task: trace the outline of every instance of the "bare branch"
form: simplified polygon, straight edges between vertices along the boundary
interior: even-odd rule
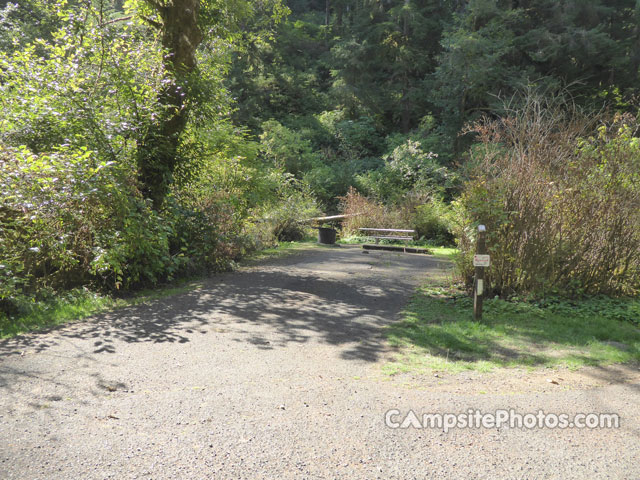
[[[159,30],[163,27],[162,23],[161,23],[150,18],[151,17],[142,16],[141,18],[150,25]]]
[[[133,16],[131,15],[129,16],[122,17],[105,22],[99,24],[100,27],[115,23],[129,20],[133,18]]]

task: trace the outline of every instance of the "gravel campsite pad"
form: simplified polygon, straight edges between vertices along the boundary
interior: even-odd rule
[[[274,259],[206,280],[200,288],[55,329],[0,342],[0,478],[5,479],[347,479],[640,479],[640,378],[637,367],[586,368],[577,372],[501,370],[488,374],[473,372],[441,376],[384,375],[382,365],[394,358],[380,329],[397,318],[414,288],[428,276],[442,274],[442,263],[430,256],[383,252],[364,253],[359,247],[308,248],[284,258]],[[621,428],[576,429],[464,428],[391,428],[385,425],[385,413],[394,408],[400,420],[410,410],[420,414],[512,409],[522,414],[544,412],[565,413],[617,413]]]

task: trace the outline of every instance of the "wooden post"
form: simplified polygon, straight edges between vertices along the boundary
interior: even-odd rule
[[[474,320],[479,321],[482,319],[482,310],[485,287],[485,266],[479,266],[475,256],[474,259],[475,270],[474,293]],[[478,228],[478,233],[476,247],[476,255],[487,255],[486,238],[486,229],[484,225],[480,225]]]

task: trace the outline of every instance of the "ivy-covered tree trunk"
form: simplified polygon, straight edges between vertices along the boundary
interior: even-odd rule
[[[196,50],[203,38],[198,23],[200,0],[145,0],[157,13],[159,20],[146,19],[162,32],[162,45],[165,52],[164,67],[173,79],[167,83],[158,94],[158,99],[162,112],[156,122],[151,125],[147,133],[138,146],[138,163],[139,179],[143,195],[151,199],[156,210],[160,208],[167,194],[177,162],[178,148],[181,133],[185,128],[188,118],[187,85],[189,77],[193,74],[196,68]]]

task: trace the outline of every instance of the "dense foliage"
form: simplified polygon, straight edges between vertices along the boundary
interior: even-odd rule
[[[495,261],[490,275],[496,293],[549,290],[632,295],[638,293],[638,134],[634,99],[640,84],[640,5],[634,0],[576,2],[571,0],[324,0],[82,0],[0,0],[0,312],[14,312],[33,299],[71,288],[129,289],[197,271],[229,268],[244,252],[283,240],[299,239],[309,233],[300,221],[320,213],[365,213],[345,224],[345,235],[365,225],[415,228],[421,238],[440,243],[458,242],[466,255],[474,248],[470,230],[479,222],[489,225]],[[560,104],[535,99],[572,98]]]
[[[162,99],[181,84],[177,75],[166,66],[161,29],[147,27],[148,21],[156,23],[141,3],[96,1],[89,4],[24,2],[3,7],[2,51],[0,55],[0,90],[2,94],[0,149],[0,310],[11,313],[58,291],[81,286],[105,289],[124,289],[151,284],[194,271],[227,269],[245,250],[271,243],[282,223],[292,219],[281,213],[257,229],[251,220],[268,216],[285,202],[298,214],[316,210],[311,197],[296,186],[285,169],[258,160],[259,146],[228,120],[231,99],[222,83],[230,61],[232,22],[226,16],[243,15],[249,4],[241,2],[208,5],[207,13],[223,16],[209,27],[217,29],[197,51],[198,76],[183,97],[187,121],[179,132],[169,168],[162,173],[161,185],[149,183],[149,175],[141,175],[141,155],[148,155],[149,138],[174,117],[174,106]],[[42,17],[41,29],[24,28],[35,16]],[[163,161],[163,156],[152,156],[152,162]]]
[[[498,293],[511,294],[518,292],[637,294],[640,290],[640,140],[632,135],[638,124],[632,116],[616,116],[611,123],[593,125],[596,119],[552,105],[532,101],[527,107],[499,120],[482,120],[472,127],[480,136],[481,144],[474,150],[471,177],[467,183],[460,201],[469,217],[468,226],[484,223],[488,230],[488,242],[493,261],[488,280]],[[460,231],[461,247],[469,256],[474,249],[472,230]]]

